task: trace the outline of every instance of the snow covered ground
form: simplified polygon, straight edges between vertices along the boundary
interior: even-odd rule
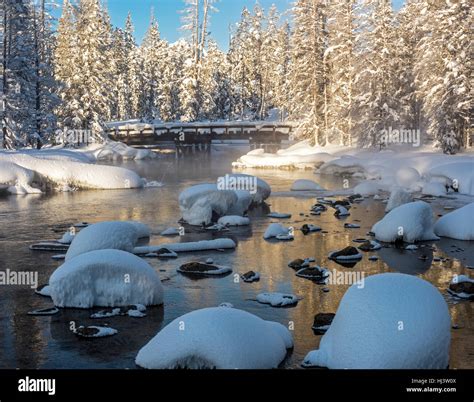
[[[314,169],[317,174],[333,174],[365,180],[354,189],[354,193],[358,192],[364,195],[373,195],[380,191],[391,191],[394,186],[402,187],[411,192],[422,191],[436,196],[440,196],[440,184],[451,186],[462,194],[474,195],[474,152],[468,152],[455,155],[446,155],[433,148],[425,147],[416,148],[400,146],[380,151],[337,146],[319,147],[311,147],[306,140],[273,154],[265,153],[263,149],[256,149],[242,156],[232,165],[236,168],[273,168]]]
[[[40,150],[26,149],[14,151],[0,151],[0,187],[13,194],[28,194],[41,193],[40,186],[51,186],[60,191],[69,191],[73,189],[116,189],[139,188],[145,186],[145,181],[134,172],[130,170],[114,166],[96,165],[96,162],[103,160],[132,159],[136,160],[153,157],[153,153],[149,151],[137,150],[120,143],[109,142],[103,145],[95,144],[81,149],[70,149],[54,147]]]

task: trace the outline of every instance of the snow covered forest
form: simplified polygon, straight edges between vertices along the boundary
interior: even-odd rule
[[[217,11],[214,0],[184,0],[183,5],[183,39],[171,44],[161,38],[159,26],[160,10],[152,14],[147,34],[139,44],[134,35],[133,16],[129,15],[123,30],[112,26],[106,7],[98,0],[63,0],[61,17],[57,20],[52,15],[56,0],[0,0],[1,72],[0,87],[3,99],[1,145],[7,149],[52,142],[57,129],[89,129],[99,138],[105,122],[140,118],[146,121],[260,120],[266,118],[270,110],[279,110],[280,118],[297,122],[299,138],[309,138],[314,145],[379,146],[381,131],[388,128],[421,130],[424,140],[433,140],[447,153],[454,153],[467,146],[472,133],[473,99],[473,8],[469,0],[407,0],[401,10],[394,12],[390,0],[300,0],[289,4],[288,12],[280,14],[275,6],[265,11],[257,3],[253,10],[243,9],[239,23],[230,28],[229,50],[225,53],[211,37],[212,20]]]

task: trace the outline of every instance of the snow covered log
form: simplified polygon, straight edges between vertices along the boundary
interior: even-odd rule
[[[91,225],[81,230],[74,238],[66,254],[65,260],[68,260],[84,253],[95,250],[108,249],[114,249],[132,252],[139,238],[144,237],[149,237],[149,230],[146,225],[136,222],[108,221],[110,222],[102,222]]]
[[[316,366],[327,367],[331,369],[446,369],[449,362],[451,320],[446,302],[437,289],[426,281],[411,275],[395,273],[386,273],[367,277],[363,288],[359,288],[355,285],[351,286],[343,297],[330,327],[321,340],[319,350],[312,351],[304,359],[303,366],[309,367]]]
[[[49,280],[49,292],[55,305],[60,307],[90,308],[95,306],[100,307],[117,307],[135,304],[152,305],[158,305],[163,303],[163,290],[159,276],[151,266],[142,259],[132,254],[119,250],[95,250],[68,260],[55,271],[54,271]]]
[[[236,249],[236,243],[232,239],[226,238],[220,238],[218,239],[197,241],[197,242],[168,243],[160,245],[142,246],[133,248],[133,253],[137,255],[145,255],[151,253],[155,253],[162,248],[166,248],[177,253],[186,252],[206,251],[210,250],[227,249]]]
[[[279,323],[266,321],[250,313],[232,308],[214,307],[194,311],[177,318],[160,331],[151,341],[140,350],[136,358],[136,364],[146,369],[173,369],[177,368],[200,369],[267,369],[276,368],[285,358],[287,349],[292,348],[293,344],[292,337],[288,329]]]
[[[439,218],[434,227],[435,235],[461,240],[471,241],[474,240],[474,203],[471,203],[451,212]]]
[[[374,225],[371,230],[374,233],[377,240],[385,242],[394,242],[398,240],[402,240],[406,242],[411,243],[418,241],[436,240],[438,239],[433,230],[433,211],[428,203],[422,201],[418,201],[405,204],[398,207],[389,212],[385,217]]]

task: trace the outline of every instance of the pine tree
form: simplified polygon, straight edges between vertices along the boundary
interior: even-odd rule
[[[457,0],[434,3],[424,1],[419,22],[426,32],[419,44],[417,54],[417,61],[415,66],[417,87],[419,96],[423,101],[423,111],[428,123],[428,131],[437,141],[439,145],[445,153],[454,153],[467,144],[467,135],[472,128],[472,119],[474,108],[473,70],[472,66],[473,58],[472,26],[474,22],[474,13],[469,1],[465,0]]]

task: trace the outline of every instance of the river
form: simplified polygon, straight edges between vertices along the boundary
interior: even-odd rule
[[[402,272],[420,276],[435,285],[446,298],[453,321],[459,328],[452,331],[450,368],[474,368],[474,318],[473,302],[454,302],[446,293],[446,287],[454,274],[468,273],[467,265],[474,265],[474,243],[445,239],[432,243],[435,250],[400,251],[393,248],[384,248],[377,253],[379,261],[369,261],[367,256],[353,268],[345,268],[327,259],[328,252],[353,244],[352,239],[365,236],[373,224],[383,216],[384,204],[369,198],[353,207],[346,222],[359,222],[361,229],[344,229],[343,222],[328,212],[318,216],[300,216],[308,213],[315,199],[304,197],[293,197],[286,194],[295,179],[304,178],[315,180],[328,189],[342,188],[341,177],[316,177],[311,171],[251,170],[270,184],[275,195],[268,200],[272,211],[292,213],[292,219],[277,220],[285,225],[297,228],[304,223],[315,223],[328,233],[316,233],[305,236],[297,229],[294,242],[268,242],[263,239],[263,233],[270,222],[277,221],[266,217],[262,208],[251,213],[251,226],[233,229],[225,234],[239,241],[235,251],[182,254],[177,260],[147,260],[160,274],[166,292],[163,307],[148,308],[146,318],[116,317],[103,320],[90,320],[90,311],[63,308],[57,315],[41,317],[26,315],[30,310],[52,306],[50,299],[39,296],[28,286],[0,286],[0,368],[136,368],[134,361],[137,352],[164,326],[176,317],[193,310],[226,302],[266,319],[277,321],[292,328],[295,346],[281,366],[287,368],[298,368],[307,352],[318,347],[321,336],[314,334],[311,328],[315,313],[335,311],[348,285],[329,285],[330,292],[323,292],[322,286],[298,277],[286,264],[296,258],[315,257],[318,265],[341,271],[352,269],[368,275],[384,272]],[[179,159],[169,156],[150,161],[121,163],[150,180],[163,181],[163,187],[110,191],[84,191],[38,195],[0,197],[0,270],[39,271],[39,284],[45,283],[60,263],[51,258],[51,253],[31,252],[27,246],[40,240],[59,238],[71,224],[82,221],[93,222],[108,220],[137,220],[150,225],[153,234],[151,242],[156,244],[177,239],[164,239],[158,235],[165,228],[177,225],[180,215],[177,199],[180,192],[188,186],[205,182],[214,182],[218,177],[230,172],[231,163],[242,151],[223,150],[210,156],[198,155]],[[261,281],[250,284],[234,282],[234,276],[194,280],[176,273],[176,268],[183,263],[195,259],[204,260],[211,257],[215,263],[231,266],[235,274],[255,270],[261,273]],[[266,291],[291,292],[303,298],[297,306],[290,308],[273,308],[255,301],[256,294]],[[79,338],[70,331],[71,321],[77,325],[107,323],[120,332],[109,338],[87,340]],[[212,233],[189,233],[182,237],[182,241],[207,239],[220,236]],[[446,213],[438,200],[432,203],[436,214]],[[433,255],[451,258],[446,263],[434,262]],[[454,254],[452,244],[465,250]],[[418,258],[421,253],[429,255],[426,262]]]

